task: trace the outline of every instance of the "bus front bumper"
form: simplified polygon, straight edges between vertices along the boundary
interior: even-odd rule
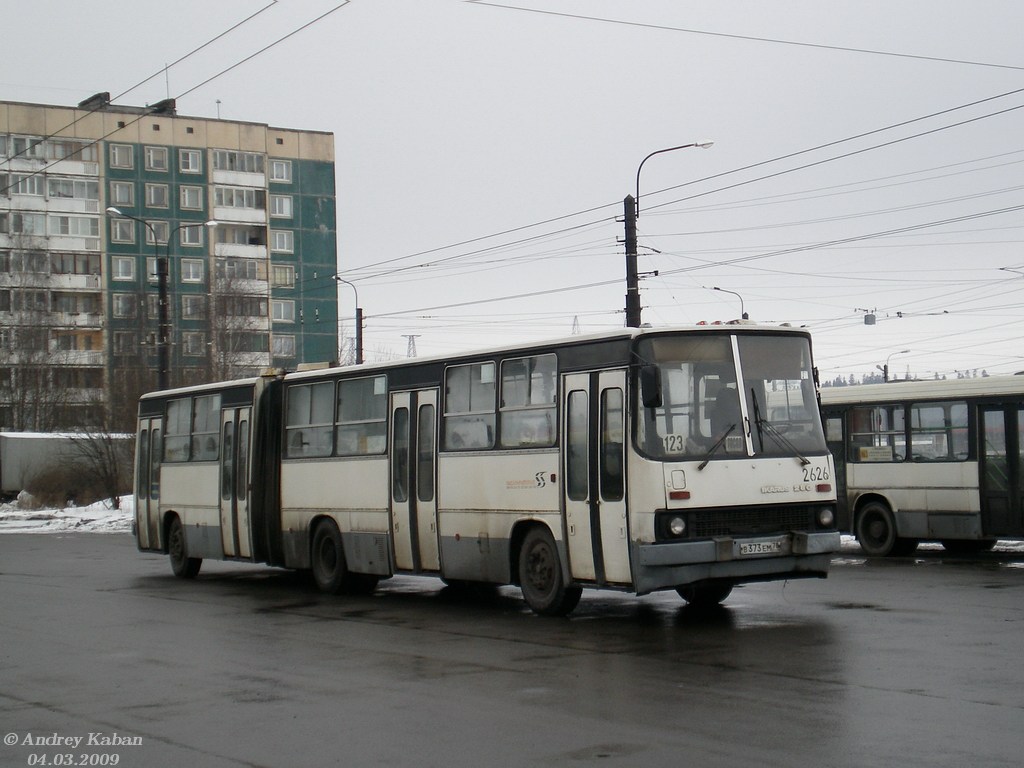
[[[838,531],[816,533],[796,532],[769,536],[737,538],[722,537],[692,542],[675,542],[636,545],[637,574],[635,580],[638,595],[709,579],[727,579],[736,583],[827,576],[832,553],[840,551],[841,537]]]

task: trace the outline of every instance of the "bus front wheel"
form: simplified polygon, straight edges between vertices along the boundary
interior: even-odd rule
[[[899,537],[893,513],[888,506],[880,502],[868,502],[858,515],[855,533],[862,550],[870,556],[909,555],[917,548],[918,540]]]
[[[689,605],[696,609],[709,608],[720,605],[731,594],[733,587],[732,582],[710,581],[698,582],[679,587],[675,590]]]
[[[173,572],[176,577],[187,579],[194,579],[198,574],[202,564],[202,558],[188,557],[184,527],[179,518],[175,516],[171,521],[168,534],[168,552]]]
[[[526,535],[519,554],[519,580],[525,601],[536,614],[547,616],[564,616],[573,610],[579,602],[582,592],[581,588],[568,586],[565,581],[555,541],[548,530],[542,527],[534,527]]]

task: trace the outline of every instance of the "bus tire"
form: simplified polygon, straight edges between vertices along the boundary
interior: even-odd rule
[[[704,582],[697,582],[678,587],[676,590],[680,597],[695,609],[711,608],[719,605],[730,595],[734,585],[727,581],[706,581]]]
[[[346,585],[348,573],[340,531],[332,520],[323,520],[316,527],[313,534],[311,549],[311,563],[314,580],[319,590],[329,594],[337,594],[343,591]]]
[[[525,536],[519,554],[519,580],[525,601],[534,612],[543,616],[564,616],[573,610],[579,602],[582,592],[581,588],[566,585],[555,541],[546,527],[538,526],[530,529]]]
[[[193,579],[199,574],[203,559],[188,557],[184,527],[177,515],[172,517],[168,530],[168,552],[174,576],[185,579]]]
[[[886,504],[876,501],[871,501],[864,506],[858,514],[855,533],[862,550],[870,556],[901,556],[910,554],[917,548],[918,540],[899,537],[893,513]]]

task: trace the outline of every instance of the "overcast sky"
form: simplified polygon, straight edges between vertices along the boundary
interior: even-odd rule
[[[707,139],[715,146],[660,154],[645,162],[640,179],[640,271],[660,273],[642,280],[643,322],[658,325],[733,319],[743,307],[753,320],[810,327],[823,379],[870,372],[890,358],[896,376],[1024,371],[1024,5],[1017,0],[818,0],[689,2],[685,0],[516,0],[510,3],[451,0],[268,0],[176,1],[36,0],[7,9],[0,58],[0,99],[72,106],[97,91],[110,91],[118,104],[142,105],[175,96],[180,114],[250,121],[335,134],[340,275],[355,284],[366,319],[366,352],[404,355],[411,335],[420,356],[619,327],[624,324],[623,198],[635,190],[639,163],[655,150]],[[355,292],[342,284],[339,311],[351,335]]]

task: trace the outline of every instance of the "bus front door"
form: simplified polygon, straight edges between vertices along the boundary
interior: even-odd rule
[[[137,435],[135,479],[136,488],[135,525],[138,547],[142,550],[160,550],[162,546],[160,539],[159,504],[160,492],[160,469],[162,457],[162,418],[145,418],[140,420]]]
[[[391,403],[392,431],[390,464],[390,483],[391,529],[396,569],[412,571],[440,571],[440,565],[436,491],[437,409],[438,394],[436,389],[393,393]]]
[[[250,446],[250,429],[251,407],[226,408],[222,411],[220,475],[220,519],[223,551],[226,557],[252,558],[251,550],[248,499],[248,485]]]
[[[626,506],[625,460],[626,456],[624,374],[621,370],[596,373],[568,374],[563,379],[563,416],[564,422],[563,463],[567,543],[570,571],[574,579],[602,584],[627,584],[631,583]]]
[[[982,451],[979,482],[981,501],[982,531],[986,536],[993,537],[997,536],[1018,537],[1024,536],[1024,447],[1024,407],[1016,403],[1003,406],[981,406],[979,430],[982,436]]]

